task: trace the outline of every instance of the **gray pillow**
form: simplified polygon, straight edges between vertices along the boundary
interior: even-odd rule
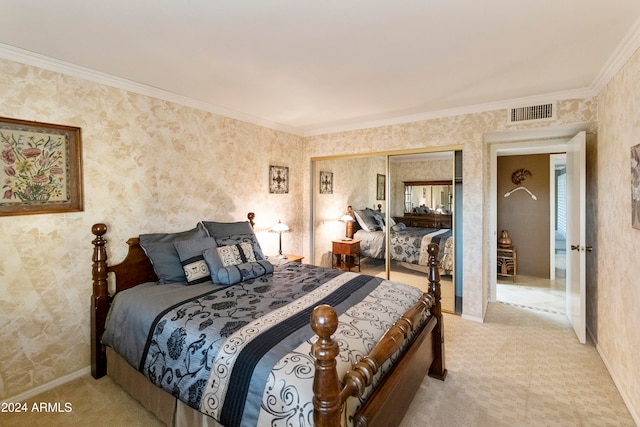
[[[249,234],[255,234],[253,229],[248,221],[236,222],[225,222],[203,221],[201,223],[205,228],[209,234],[210,237],[221,238],[234,235]]]
[[[207,232],[202,224],[198,224],[194,229],[182,232],[174,233],[164,233],[142,234],[139,237],[141,246],[152,263],[154,271],[158,277],[159,282],[163,284],[181,282],[186,282],[186,277],[177,251],[173,243],[178,241],[203,238],[208,237]]]
[[[273,264],[265,260],[258,260],[260,261],[251,262],[230,266],[224,267],[218,270],[217,275],[217,280],[222,284],[226,284],[230,285],[238,283],[263,276],[267,274],[273,273],[274,269]]]
[[[190,285],[201,283],[211,280],[211,274],[207,264],[204,259],[203,252],[207,249],[212,248],[216,248],[217,244],[214,238],[206,237],[205,238],[180,241],[176,241],[174,245],[178,253],[188,286]]]
[[[366,231],[377,231],[381,230],[381,228],[376,220],[374,213],[371,209],[366,208],[366,209],[354,211],[357,220],[362,229]]]

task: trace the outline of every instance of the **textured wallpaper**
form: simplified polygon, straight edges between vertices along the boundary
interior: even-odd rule
[[[640,122],[638,114],[640,110],[640,51],[636,53],[598,96],[599,116],[597,147],[591,151],[594,155],[591,163],[597,177],[594,190],[596,195],[588,208],[598,215],[598,221],[590,225],[590,229],[595,230],[596,240],[586,243],[594,245],[594,251],[587,255],[594,264],[589,272],[597,278],[588,289],[588,326],[596,341],[599,350],[627,403],[635,409],[635,419],[640,420],[640,295],[640,231],[631,227],[631,178],[630,153],[631,147],[640,144]]]
[[[91,224],[103,221],[109,226],[110,261],[121,260],[125,254],[127,238],[145,232],[169,232],[189,229],[202,219],[225,221],[246,220],[247,211],[255,211],[258,237],[266,253],[277,254],[278,242],[275,234],[264,231],[280,219],[288,224],[294,232],[283,235],[283,246],[293,253],[302,253],[302,157],[303,143],[302,138],[140,95],[5,60],[0,60],[0,116],[82,127],[85,211],[76,213],[0,217],[0,400],[19,394],[85,368],[90,364],[89,314],[91,289]],[[290,167],[289,194],[268,194],[269,164]]]

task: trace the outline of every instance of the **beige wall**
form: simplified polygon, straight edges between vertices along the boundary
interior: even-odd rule
[[[517,250],[517,274],[546,278],[550,278],[550,178],[549,174],[550,164],[550,158],[548,154],[513,156],[503,156],[498,158],[497,167],[497,231],[507,230]],[[534,201],[530,195],[521,190],[506,198],[502,195],[516,187],[511,178],[514,171],[525,168],[533,174],[525,180],[522,185],[529,189],[538,198]]]
[[[596,178],[594,203],[589,208],[597,213],[599,221],[591,226],[597,237],[596,242],[586,242],[594,245],[594,251],[586,255],[596,262],[592,272],[597,278],[588,289],[588,329],[597,342],[598,349],[620,389],[628,405],[633,408],[635,419],[640,421],[640,261],[640,231],[631,227],[630,147],[640,144],[640,50],[634,55],[598,96],[599,123],[595,163]]]
[[[302,253],[302,160],[303,138],[170,103],[5,60],[0,60],[0,116],[82,127],[85,211],[77,213],[0,217],[0,396],[0,400],[24,392],[85,368],[89,365],[89,314],[91,287],[91,224],[105,221],[109,228],[110,260],[115,261],[124,258],[125,239],[142,232],[177,231],[191,228],[200,220],[246,220],[247,211],[256,211],[257,228],[265,229],[282,218],[295,232],[283,235],[283,245],[291,252]],[[268,168],[270,164],[290,167],[290,194],[268,194]],[[267,253],[277,253],[277,239],[274,234],[258,232],[258,237]]]

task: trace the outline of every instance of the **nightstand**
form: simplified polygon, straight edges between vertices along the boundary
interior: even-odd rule
[[[349,271],[357,266],[360,272],[360,240],[352,239],[354,240],[336,240],[332,241],[332,267]],[[357,263],[356,260],[356,255],[357,257]]]
[[[286,254],[287,259],[291,262],[295,262],[302,263],[302,261],[304,258],[304,256],[297,255],[293,254]]]

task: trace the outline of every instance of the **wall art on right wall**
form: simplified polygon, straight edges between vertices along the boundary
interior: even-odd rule
[[[636,229],[640,229],[640,144],[631,148],[631,185],[632,207],[632,226]]]

